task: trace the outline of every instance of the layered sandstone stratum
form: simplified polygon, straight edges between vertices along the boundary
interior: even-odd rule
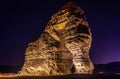
[[[41,35],[36,41],[29,43],[29,44],[26,50],[25,57],[25,61],[23,66],[20,72],[19,71],[19,75],[38,75],[42,76],[59,75],[71,74],[71,69],[73,68],[75,72],[73,73],[84,74],[91,74],[94,67],[90,59],[89,52],[91,46],[92,38],[92,37],[88,22],[87,22],[85,17],[84,15],[84,11],[74,3],[72,2],[70,2],[65,5],[56,13],[52,16],[50,21],[47,24],[45,28],[45,29]]]

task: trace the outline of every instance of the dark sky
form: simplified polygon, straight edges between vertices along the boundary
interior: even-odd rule
[[[24,2],[26,1],[10,1],[8,2],[3,0],[3,1],[0,0],[0,47],[0,65],[19,65],[23,64],[24,60],[25,49],[27,48],[27,44],[39,37],[46,24],[50,19],[51,16],[59,10],[61,6],[70,1],[74,1],[75,2],[84,10],[86,14],[87,20],[89,22],[91,30],[92,30],[93,37],[93,41],[91,50],[90,54],[92,59],[94,63],[105,63],[117,61],[120,61],[120,4],[119,0],[114,0],[106,2],[101,0],[40,0],[35,2],[34,0],[33,1]]]

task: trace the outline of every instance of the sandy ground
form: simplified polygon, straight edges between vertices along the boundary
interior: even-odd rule
[[[0,79],[120,79],[120,75],[116,74],[118,75],[114,74],[91,74],[93,75],[89,74],[70,74],[72,75],[67,75],[53,76],[42,76],[44,77],[38,76],[10,76],[12,75],[8,76],[0,76]]]

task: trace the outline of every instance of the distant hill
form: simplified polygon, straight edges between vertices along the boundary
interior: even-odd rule
[[[95,64],[94,67],[95,65],[94,73],[120,73],[120,62],[110,62],[112,63],[102,64]]]
[[[0,73],[16,73],[22,68],[19,66],[12,66],[2,65],[4,66],[0,66]]]

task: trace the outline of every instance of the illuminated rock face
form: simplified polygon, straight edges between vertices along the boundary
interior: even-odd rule
[[[44,31],[40,37],[35,41],[29,44],[27,49],[26,50],[25,58],[25,62],[20,72],[19,71],[19,75],[39,75],[43,76],[50,75],[58,75],[71,74],[71,70],[74,64],[75,73],[87,74],[91,74],[93,69],[94,68],[89,56],[89,51],[91,44],[92,38],[89,26],[84,15],[84,11],[82,10],[75,4],[71,2],[62,7],[58,12],[53,15],[51,19],[48,23]]]

